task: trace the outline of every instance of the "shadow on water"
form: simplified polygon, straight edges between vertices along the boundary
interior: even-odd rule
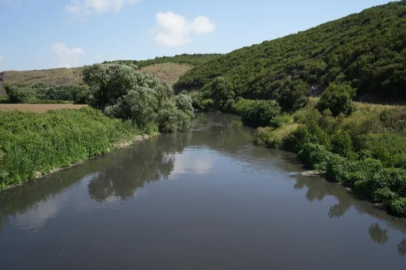
[[[372,241],[379,245],[387,244],[390,238],[388,226],[405,233],[406,229],[405,221],[393,218],[382,211],[375,209],[370,203],[358,200],[352,197],[346,189],[318,178],[301,176],[298,172],[301,168],[293,154],[251,145],[253,130],[243,126],[238,117],[228,115],[206,114],[197,114],[193,129],[184,133],[169,135],[163,135],[147,141],[141,142],[137,145],[88,161],[81,165],[62,171],[13,189],[0,192],[0,233],[8,218],[23,213],[35,207],[41,202],[56,196],[76,184],[89,175],[94,175],[87,185],[89,197],[98,202],[102,202],[113,197],[123,200],[133,197],[136,191],[147,183],[169,178],[174,169],[176,154],[181,154],[186,149],[194,149],[205,148],[219,152],[241,162],[255,162],[258,166],[267,167],[271,164],[287,172],[295,182],[293,189],[298,190],[306,190],[305,198],[310,202],[321,201],[329,196],[335,197],[338,202],[331,206],[327,214],[330,219],[341,218],[352,208],[362,214],[368,214],[378,220],[366,230]],[[397,245],[398,254],[406,258],[406,238]]]

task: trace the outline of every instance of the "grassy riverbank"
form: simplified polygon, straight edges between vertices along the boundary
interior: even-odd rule
[[[135,136],[142,133],[131,124],[121,120],[109,118],[99,111],[89,108],[83,108],[79,110],[67,110],[51,111],[41,114],[22,112],[0,112],[0,125],[2,129],[0,133],[0,189],[19,184],[26,180],[32,179],[40,175],[46,174],[57,168],[67,167],[79,161],[103,154],[107,152],[116,145],[134,140]]]
[[[316,109],[318,99],[312,99],[307,106],[295,112],[283,114],[273,119],[269,127],[258,128],[255,135],[254,143],[272,148],[279,148],[297,153],[299,158],[307,169],[326,172],[326,178],[330,181],[340,183],[352,189],[355,194],[374,203],[384,206],[389,213],[397,216],[406,217],[406,108],[399,106],[391,106],[356,103],[354,113],[348,116],[333,117],[328,111],[321,113]]]

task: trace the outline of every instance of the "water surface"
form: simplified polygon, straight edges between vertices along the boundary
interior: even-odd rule
[[[251,145],[253,130],[242,126],[239,118],[230,115],[202,114],[196,118],[194,129],[187,133],[161,136],[115,152],[11,190],[0,192],[0,269],[195,269],[388,269],[406,269],[406,222],[390,217],[367,202],[356,200],[343,187],[329,183],[320,178],[299,176],[303,170],[293,154]]]

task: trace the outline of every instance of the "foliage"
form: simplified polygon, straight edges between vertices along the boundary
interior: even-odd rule
[[[89,89],[85,86],[79,86],[61,85],[51,86],[45,83],[35,83],[31,85],[27,86],[19,84],[5,84],[5,89],[11,103],[43,103],[42,100],[46,103],[54,103],[63,101],[67,101],[72,102],[76,104],[86,104],[89,94]]]
[[[352,100],[355,95],[356,90],[352,88],[349,85],[345,84],[338,85],[332,84],[324,91],[317,105],[317,107],[321,113],[326,110],[330,110],[333,116],[337,116],[343,114],[347,115],[353,112],[354,108]]]
[[[208,87],[208,91],[210,91],[212,100],[214,101],[214,108],[216,109],[223,110],[228,100],[232,100],[234,98],[235,94],[232,90],[232,83],[222,77],[217,77]]]
[[[198,86],[202,87],[221,75],[233,82],[235,95],[253,99],[266,99],[271,98],[278,87],[287,77],[293,80],[300,80],[310,85],[310,93],[318,94],[331,83],[338,84],[348,82],[353,89],[358,89],[357,95],[360,97],[366,94],[377,97],[381,100],[387,100],[404,101],[406,97],[406,71],[404,67],[406,56],[406,44],[404,40],[406,33],[406,1],[396,1],[388,4],[370,8],[359,13],[350,15],[341,19],[323,24],[317,27],[281,38],[237,50],[211,60],[195,67],[180,78],[177,84],[178,89],[186,89]]]
[[[390,213],[397,216],[406,217],[406,198],[398,198],[393,200],[389,203],[388,208],[389,213]]]
[[[309,89],[309,85],[303,81],[299,80],[296,81],[288,80],[277,90],[272,94],[275,96],[276,100],[280,105],[283,110],[286,111],[297,110],[304,107],[308,104],[309,100],[310,99],[306,96]]]
[[[319,127],[316,122],[312,121],[307,125],[301,126],[287,137],[284,144],[286,149],[298,153],[307,143],[319,144],[325,147],[325,149],[330,150],[331,146],[331,142],[328,134]]]
[[[272,120],[280,114],[280,108],[277,102],[271,101],[260,100],[256,100],[250,105],[252,106],[247,107],[242,110],[242,120],[246,125],[254,127],[258,127],[260,126],[264,127],[269,125]]]
[[[79,110],[64,110],[52,111],[42,114],[15,112],[0,112],[0,124],[2,128],[0,135],[0,187],[3,188],[33,178],[39,174],[45,174],[56,168],[68,166],[75,162],[105,153],[113,144],[123,140],[131,140],[139,131],[130,124],[104,116],[101,112],[90,108],[83,108]]]
[[[193,114],[192,99],[188,96],[183,94],[177,97],[174,94],[173,90],[168,84],[162,83],[156,77],[141,73],[136,66],[118,64],[116,65],[95,65],[86,67],[83,72],[84,76],[84,80],[90,87],[91,95],[89,99],[89,104],[94,107],[103,111],[106,115],[122,119],[129,119],[137,126],[143,130],[153,128],[154,124],[162,132],[172,132],[184,129],[190,124]]]
[[[300,160],[306,167],[307,168],[313,170],[313,169],[322,171],[326,171],[326,167],[329,160],[333,158],[335,156],[330,151],[326,150],[326,148],[321,145],[317,144],[310,143],[306,144],[305,144],[301,151],[297,154]]]

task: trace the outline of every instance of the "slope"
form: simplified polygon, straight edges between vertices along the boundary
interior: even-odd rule
[[[112,63],[137,64],[143,72],[157,76],[163,81],[173,84],[177,81],[179,77],[192,68],[193,65],[197,65],[206,62],[219,56],[219,54],[196,54],[192,55],[184,54],[171,57],[158,57],[154,59],[137,61],[129,60],[116,61],[108,62],[104,62],[105,64]],[[0,73],[0,95],[5,94],[2,83],[6,82],[13,83],[19,82],[27,85],[39,82],[44,82],[52,85],[56,85],[60,84],[65,85],[83,85],[82,74],[83,67],[78,67],[76,68],[63,68],[40,70],[18,71],[5,71]]]
[[[333,82],[341,83],[346,82],[358,89],[357,98],[371,101],[406,100],[406,2],[405,0],[371,8],[338,20],[327,23],[311,29],[281,38],[237,50],[195,67],[179,79],[176,88],[181,90],[199,88],[210,82],[218,76],[222,76],[230,80],[237,95],[249,98],[273,98],[275,91],[281,88],[286,80],[301,80],[307,83],[309,87],[309,94],[318,94],[328,85]]]

